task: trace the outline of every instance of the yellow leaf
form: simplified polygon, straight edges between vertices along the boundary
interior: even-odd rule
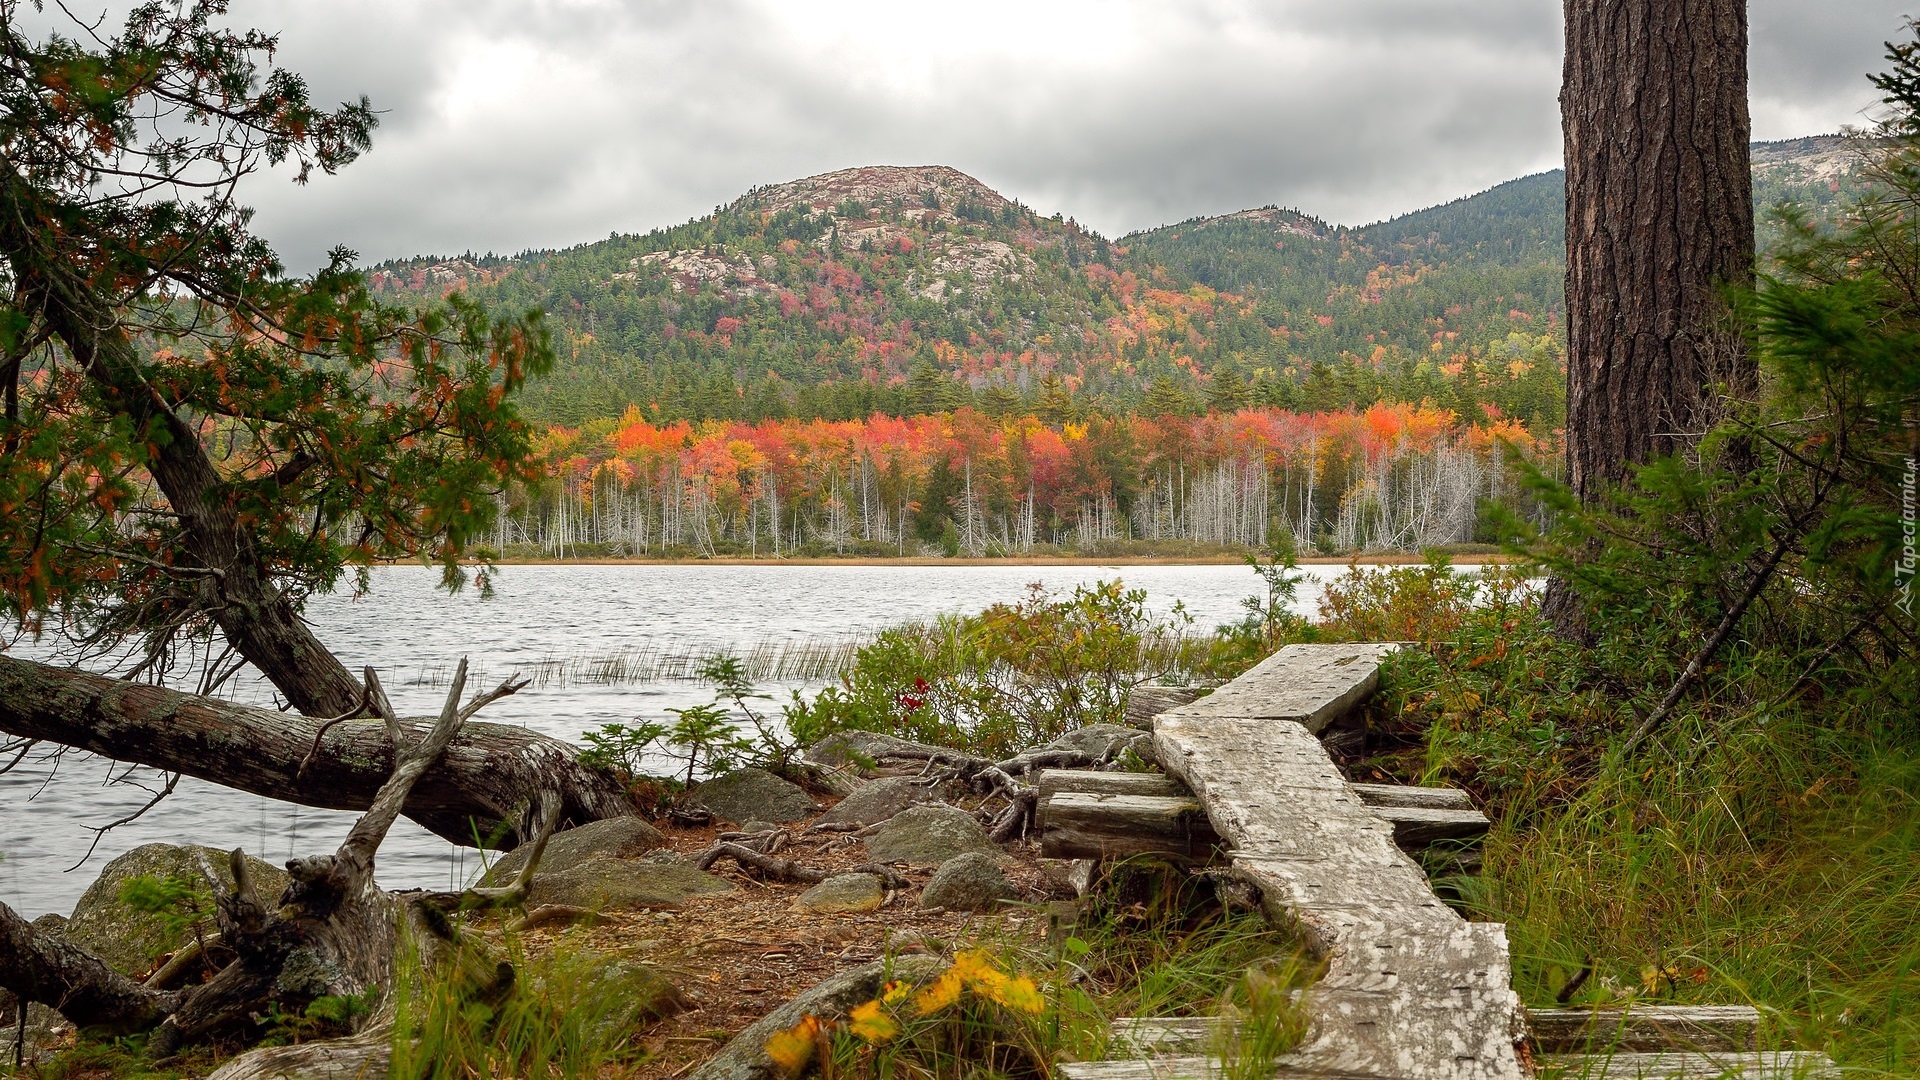
[[[849,1014],[849,1030],[855,1035],[871,1044],[880,1044],[891,1040],[899,1034],[899,1025],[882,1010],[882,1002],[873,1000],[856,1007]]]
[[[775,1033],[764,1046],[766,1053],[780,1068],[789,1073],[798,1074],[814,1061],[817,1045],[817,1037],[821,1024],[817,1017],[808,1016],[792,1028]]]
[[[964,979],[956,965],[920,991],[914,998],[914,1006],[919,1015],[927,1016],[950,1007],[957,1002],[964,987]]]
[[[1000,1005],[1038,1015],[1045,1010],[1045,1001],[1037,986],[1032,979],[1023,976],[1015,978],[1005,978],[987,995]]]
[[[1680,978],[1680,973],[1673,967],[1648,965],[1641,968],[1641,982],[1649,993],[1659,993]]]

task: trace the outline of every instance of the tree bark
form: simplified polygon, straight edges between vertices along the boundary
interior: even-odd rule
[[[1652,457],[1683,451],[1719,417],[1715,385],[1751,386],[1755,368],[1730,323],[1721,288],[1753,283],[1754,240],[1746,66],[1746,0],[1567,0],[1563,116],[1567,183],[1568,465],[1572,487],[1587,501]]]
[[[180,993],[147,988],[56,933],[40,933],[4,903],[0,908],[0,985],[29,1001],[50,1004],[74,1024],[121,1034],[152,1026],[177,1007]],[[8,1008],[4,1023],[12,1022],[12,1010]]]
[[[1721,289],[1753,283],[1754,246],[1747,77],[1747,0],[1565,0],[1565,49],[1562,106],[1566,178],[1568,358],[1566,459],[1570,484],[1583,503],[1592,504],[1629,476],[1632,465],[1685,450],[1721,417],[1720,388],[1743,395],[1756,381],[1755,367],[1730,319]],[[1562,630],[1580,632],[1578,602],[1557,578],[1549,585],[1545,608]]]
[[[0,656],[0,733],[72,746],[119,760],[182,773],[279,800],[329,809],[365,810],[393,769],[393,752],[381,720],[347,721],[334,726],[321,741],[321,750],[303,776],[300,770],[322,724],[316,720]],[[561,820],[575,824],[634,813],[620,784],[609,774],[583,765],[570,745],[517,727],[470,722],[408,794],[404,814],[452,843],[471,846],[505,824],[503,846],[511,848],[533,833],[537,809],[528,801],[534,792],[554,792],[561,801]]]
[[[314,636],[284,592],[276,586],[198,433],[176,414],[145,379],[139,357],[110,301],[100,296],[73,263],[73,254],[49,247],[49,239],[62,234],[29,185],[9,164],[0,182],[0,252],[12,267],[23,308],[36,309],[103,397],[129,418],[148,450],[147,469],[180,518],[190,564],[215,573],[204,580],[218,593],[207,610],[237,651],[264,674],[298,711],[311,715],[339,715],[354,708],[362,688],[344,666]]]

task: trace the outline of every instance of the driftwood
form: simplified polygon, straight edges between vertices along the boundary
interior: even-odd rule
[[[742,867],[778,881],[818,884],[830,877],[845,874],[870,874],[881,878],[885,888],[897,890],[908,887],[911,883],[897,872],[881,864],[869,863],[846,869],[829,870],[804,866],[792,860],[781,859],[739,843],[720,840],[693,858],[692,866],[705,872],[722,859],[730,859]]]
[[[0,656],[0,734],[79,748],[114,759],[188,775],[281,801],[338,810],[368,810],[387,781],[395,761],[393,729],[416,741],[423,733],[423,723],[372,719],[339,721],[323,734],[328,722]],[[410,788],[403,814],[450,842],[471,847],[477,835],[509,848],[531,839],[538,823],[530,792],[549,792],[559,798],[561,821],[576,824],[634,813],[620,783],[608,773],[583,765],[570,745],[514,726],[474,723],[465,725],[443,755]],[[363,708],[385,700],[372,675]]]
[[[254,1035],[258,1017],[274,1012],[297,1014],[319,996],[382,996],[403,953],[416,954],[423,965],[462,964],[463,980],[485,992],[511,987],[512,969],[459,946],[460,932],[445,912],[520,903],[561,810],[558,797],[539,798],[540,822],[532,856],[517,879],[507,887],[451,893],[388,894],[374,883],[375,854],[417,785],[437,767],[476,708],[525,684],[508,683],[461,706],[467,676],[462,661],[441,714],[424,736],[415,740],[376,695],[381,729],[394,739],[388,754],[396,763],[337,851],[288,862],[292,884],[272,903],[257,895],[244,855],[237,849],[230,856],[236,887],[215,904],[221,946],[237,956],[208,981],[185,990],[168,990],[129,979],[56,933],[40,933],[0,904],[0,985],[26,1000],[52,1006],[77,1025],[124,1032],[151,1029],[148,1051],[158,1058],[211,1038]],[[382,1073],[395,1005],[389,994],[352,1039],[257,1051],[237,1059],[213,1075],[224,1078],[272,1075],[261,1059],[271,1057],[273,1070],[363,1058],[370,1074]]]

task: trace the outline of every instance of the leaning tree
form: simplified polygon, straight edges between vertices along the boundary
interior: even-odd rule
[[[322,734],[321,718],[370,716],[368,691],[313,634],[300,615],[305,599],[378,560],[429,558],[453,588],[496,512],[495,493],[533,469],[529,429],[512,404],[516,389],[551,365],[551,340],[538,312],[494,318],[456,294],[422,311],[381,302],[343,249],[310,278],[289,276],[250,225],[237,191],[247,178],[282,170],[297,182],[346,165],[367,149],[377,117],[365,99],[328,109],[314,105],[300,76],[272,66],[273,36],[218,27],[226,0],[145,4],[110,38],[79,22],[34,40],[23,27],[20,0],[0,1],[0,615],[25,632],[58,627],[96,655],[127,657],[122,678],[159,681],[186,643],[205,648],[203,695],[251,664],[307,719],[241,724],[206,702],[155,705],[152,691],[0,655],[0,754],[11,757],[34,741],[68,745],[313,805],[363,809],[386,778],[386,762],[352,754],[353,728]],[[418,787],[407,812],[441,835],[466,844],[504,824],[510,842],[531,827],[528,791],[556,791],[573,822],[627,812],[617,786],[552,739],[478,724]]]
[[[1565,59],[1561,97],[1566,175],[1568,362],[1566,455],[1570,484],[1583,503],[1594,503],[1630,477],[1633,467],[1661,456],[1687,452],[1725,414],[1724,397],[1750,394],[1757,375],[1725,302],[1727,287],[1753,285],[1754,243],[1747,87],[1747,16],[1745,0],[1565,0]],[[1549,588],[1548,609],[1565,628],[1578,625],[1577,603],[1558,580]]]

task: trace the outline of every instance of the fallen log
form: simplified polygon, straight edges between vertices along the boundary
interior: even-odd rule
[[[394,765],[391,740],[381,719],[340,721],[322,734],[326,721],[0,656],[0,734],[78,748],[120,761],[184,774],[277,800],[336,810],[368,810]],[[617,778],[582,763],[570,745],[514,726],[470,722],[408,795],[403,814],[455,845],[474,846],[477,836],[509,849],[531,837],[535,824],[529,792],[549,792],[559,798],[561,819],[568,826],[635,813]],[[400,727],[417,741],[424,722],[401,721]]]
[[[288,862],[292,883],[270,904],[257,895],[242,851],[231,852],[234,889],[216,900],[215,911],[221,943],[236,957],[207,981],[184,990],[166,990],[129,979],[58,933],[37,930],[0,904],[0,985],[23,1000],[52,1006],[77,1025],[120,1033],[151,1029],[146,1051],[157,1059],[212,1039],[257,1039],[265,1016],[298,1014],[320,997],[371,998],[378,1003],[351,1039],[256,1051],[235,1060],[213,1074],[223,1078],[307,1074],[310,1066],[338,1064],[343,1053],[368,1075],[383,1075],[397,1005],[391,990],[400,963],[417,963],[428,969],[454,964],[459,983],[481,997],[511,992],[514,969],[468,943],[447,913],[520,903],[559,816],[559,801],[551,797],[529,798],[541,808],[532,854],[516,880],[508,887],[443,894],[385,892],[374,883],[375,854],[417,785],[438,767],[474,709],[519,687],[510,683],[461,707],[467,668],[462,661],[440,716],[423,736],[413,737],[377,696],[395,765],[336,851]]]

